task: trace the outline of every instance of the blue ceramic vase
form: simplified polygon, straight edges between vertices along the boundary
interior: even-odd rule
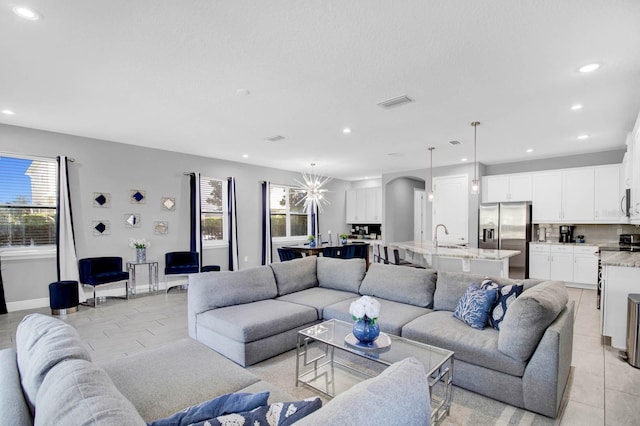
[[[310,241],[309,246],[312,248],[316,247],[316,243],[314,239],[313,241]]]
[[[341,241],[343,245],[346,245],[347,243],[347,239],[342,239]]]
[[[352,332],[354,336],[360,343],[364,345],[371,346],[378,337],[380,333],[380,329],[378,324],[373,322],[370,318],[365,317],[362,319],[356,320],[353,325]]]

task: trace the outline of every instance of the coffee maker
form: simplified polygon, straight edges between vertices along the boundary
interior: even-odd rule
[[[570,225],[562,225],[558,228],[560,229],[560,233],[559,242],[562,243],[569,243],[574,242],[573,239],[574,226]]]

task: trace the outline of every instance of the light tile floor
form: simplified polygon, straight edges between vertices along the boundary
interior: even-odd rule
[[[600,328],[600,311],[596,309],[596,291],[569,288],[569,297],[576,302],[573,354],[573,370],[565,397],[567,402],[559,423],[563,425],[640,425],[640,370],[632,367],[618,358],[618,351],[601,343]],[[97,361],[116,359],[187,336],[187,292],[182,290],[158,295],[142,295],[130,300],[110,300],[97,308],[80,307],[80,312],[62,318],[75,327],[92,352],[93,359]],[[50,313],[48,308],[0,314],[0,348],[15,346],[15,330],[22,317],[31,312]]]

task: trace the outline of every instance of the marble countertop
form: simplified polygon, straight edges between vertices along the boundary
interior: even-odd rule
[[[514,250],[498,250],[482,249],[467,247],[448,245],[443,243],[443,246],[433,247],[433,243],[426,241],[407,241],[401,242],[388,243],[391,246],[407,250],[418,254],[445,257],[465,258],[470,259],[497,260],[502,260],[520,254],[520,251]]]
[[[631,267],[640,268],[640,252],[609,251],[605,251],[600,253],[601,263],[604,266],[614,266]]]

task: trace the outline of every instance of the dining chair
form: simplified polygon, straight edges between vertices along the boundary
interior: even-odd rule
[[[399,266],[415,267],[416,268],[424,269],[424,267],[417,264],[415,264],[404,259],[400,258],[399,249],[393,249],[394,259],[394,263]]]
[[[292,249],[286,248],[278,248],[278,254],[281,262],[288,261],[292,260],[296,258],[296,254]]]
[[[353,257],[356,258],[361,258],[366,259],[368,254],[369,246],[368,244],[354,244],[354,253]]]
[[[352,244],[350,245],[344,245],[341,250],[340,257],[344,259],[350,259],[354,258],[356,247],[356,246]]]
[[[93,258],[87,258],[79,259],[78,263],[79,269],[79,279],[81,284],[85,285],[89,285],[93,287],[93,298],[89,299],[94,303],[90,304],[88,299],[86,303],[89,306],[96,307],[98,300],[96,296],[96,286],[118,282],[125,281],[125,297],[113,297],[118,298],[128,299],[130,290],[129,287],[129,273],[123,270],[123,262],[122,257],[95,257]],[[106,295],[99,298],[106,299]]]
[[[337,258],[341,257],[341,253],[343,249],[342,247],[337,247],[331,246],[333,247],[325,247],[322,253],[324,258],[325,257],[330,257]]]
[[[186,284],[177,284],[169,286],[168,281],[168,275],[179,275],[188,276],[188,274],[200,272],[199,259],[199,253],[194,251],[178,251],[176,252],[171,252],[165,253],[165,267],[164,271],[165,279],[165,292],[168,293],[171,288],[182,285],[188,285],[188,279]]]

